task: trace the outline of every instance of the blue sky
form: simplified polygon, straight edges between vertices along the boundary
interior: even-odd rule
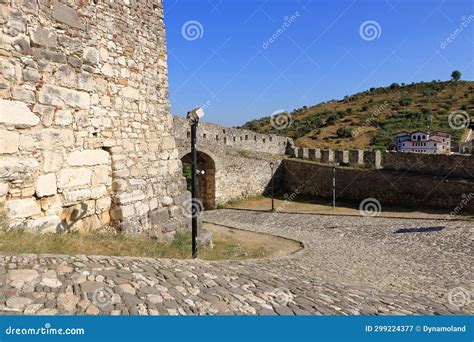
[[[468,0],[277,0],[164,0],[167,35],[171,112],[176,115],[183,115],[192,107],[205,105],[206,121],[234,127],[252,119],[268,115],[278,110],[289,110],[343,97],[372,87],[387,86],[393,82],[406,83],[438,79],[447,80],[454,69],[461,70],[464,80],[474,80],[474,1]]]

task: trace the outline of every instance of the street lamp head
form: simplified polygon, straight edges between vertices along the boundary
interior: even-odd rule
[[[204,112],[202,108],[194,108],[194,109],[187,113],[186,117],[188,120],[190,125],[197,124],[202,117],[204,116]]]

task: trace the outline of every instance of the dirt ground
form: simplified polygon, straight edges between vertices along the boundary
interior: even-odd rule
[[[231,228],[205,223],[204,228],[213,233],[213,240],[216,245],[222,240],[225,241],[235,241],[247,258],[272,258],[290,255],[302,249],[301,243],[296,241],[285,238],[267,234],[253,232]],[[235,250],[234,252],[234,257],[237,256]]]
[[[325,215],[337,215],[360,216],[359,208],[347,203],[336,203],[336,210],[329,205],[329,201],[323,202],[303,202],[275,199],[275,209],[280,212],[285,213],[309,213]],[[411,210],[406,208],[388,207],[382,207],[382,210],[377,217],[409,218],[418,219],[445,219],[450,215],[449,211],[436,210],[432,209],[427,209]],[[250,198],[240,201],[228,203],[225,208],[266,211],[271,210],[271,198],[258,197],[256,198]],[[455,219],[470,220],[474,220],[474,216],[470,215],[461,215],[461,212]]]

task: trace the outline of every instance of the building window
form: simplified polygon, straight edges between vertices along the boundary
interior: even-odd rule
[[[205,139],[207,138],[207,134],[205,132],[203,135],[204,140]]]
[[[216,141],[220,140],[219,139],[219,136],[217,134],[216,136]]]
[[[245,135],[245,140],[248,140],[248,135]]]

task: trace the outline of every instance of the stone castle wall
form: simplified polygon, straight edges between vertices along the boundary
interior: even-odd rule
[[[385,205],[390,206],[408,207],[413,209],[430,208],[446,209],[458,213],[474,213],[474,201],[470,200],[474,195],[474,180],[449,179],[445,177],[429,176],[403,172],[346,168],[336,168],[336,195],[337,201],[360,202],[368,198],[375,198],[381,203],[382,209]],[[322,165],[311,162],[295,160],[284,160],[282,167],[283,182],[279,190],[288,193],[296,193],[299,197],[309,199],[332,199],[333,166]]]
[[[470,155],[450,155],[409,153],[374,151],[352,150],[332,150],[313,148],[294,148],[291,155],[296,158],[310,160],[322,163],[332,163],[336,162],[342,165],[349,165],[357,167],[363,167],[395,171],[438,176],[445,176],[469,179],[474,179],[474,156]]]
[[[199,123],[197,135],[197,149],[210,157],[215,164],[214,184],[215,188],[215,205],[223,204],[231,200],[260,195],[269,193],[272,176],[270,162],[274,163],[274,169],[277,176],[276,182],[279,182],[277,171],[285,155],[293,147],[293,140],[288,138],[274,135],[257,134],[251,131],[224,127],[216,124],[208,123]],[[190,152],[190,126],[185,118],[174,116],[174,123],[176,140],[181,158]]]
[[[242,150],[254,152],[260,152],[273,154],[286,155],[287,149],[293,145],[293,140],[288,138],[272,134],[261,134],[248,130],[232,128],[228,128],[214,123],[200,122],[198,128],[198,143],[205,146],[226,147],[230,147],[237,150]],[[190,141],[190,127],[186,118],[182,117],[174,116],[174,126],[176,139],[180,141]]]
[[[84,0],[80,1],[30,0],[1,0],[0,8],[0,199],[5,202],[6,212],[12,223],[22,224],[29,228],[54,231],[70,229],[87,230],[111,223],[124,231],[153,230],[154,234],[171,234],[183,224],[178,208],[184,198],[185,183],[181,173],[181,165],[172,131],[173,119],[169,112],[165,32],[161,0],[128,1],[124,0]]]

